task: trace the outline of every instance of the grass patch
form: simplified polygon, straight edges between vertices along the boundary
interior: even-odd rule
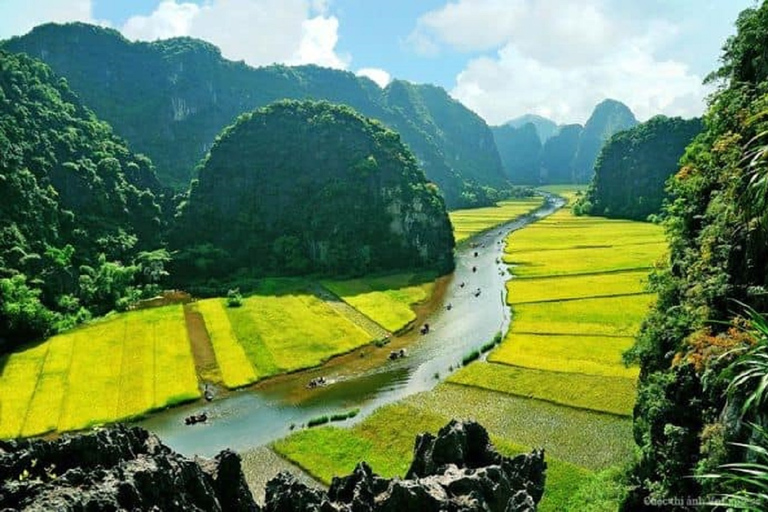
[[[452,383],[498,391],[509,394],[546,401],[567,406],[626,416],[631,416],[636,393],[635,379],[622,377],[613,377],[557,372],[518,368],[494,363],[478,363],[452,374],[447,380]]]
[[[512,279],[506,283],[507,291],[507,303],[513,305],[522,303],[605,296],[645,292],[648,278],[648,270],[622,272],[573,276],[562,276],[525,279]]]
[[[236,388],[256,381],[258,377],[242,346],[237,340],[231,325],[222,299],[207,299],[195,303],[193,307],[203,315],[209,336],[224,383],[228,388]]]
[[[548,335],[513,332],[509,332],[502,345],[487,358],[491,362],[549,371],[582,373],[586,374],[632,378],[636,378],[639,370],[635,367],[626,368],[621,359],[621,354],[633,345],[634,339],[630,337],[615,337],[576,335]]]
[[[226,309],[234,332],[259,377],[316,366],[333,356],[369,343],[371,339],[367,333],[332,309],[320,299],[307,292],[296,289],[291,291],[284,291],[278,295],[253,295],[244,299],[242,307]]]
[[[47,343],[43,343],[33,346],[29,346],[17,352],[4,356],[2,364],[3,370],[0,380],[0,438],[14,438],[19,436],[23,427],[31,399],[35,391],[40,373],[45,361],[48,349]]]
[[[322,284],[350,305],[389,331],[396,332],[415,320],[416,316],[411,306],[426,301],[431,295],[434,287],[434,276],[405,273],[386,276],[339,281],[323,281]]]
[[[495,206],[482,208],[459,210],[449,212],[449,216],[454,229],[455,240],[458,243],[476,234],[513,220],[520,216],[530,212],[542,205],[543,197],[514,199],[500,202]]]
[[[557,302],[544,302],[518,305],[514,307],[513,331],[531,333],[573,334],[634,336],[647,313],[650,306],[655,300],[655,295],[650,294],[602,298],[590,298]]]

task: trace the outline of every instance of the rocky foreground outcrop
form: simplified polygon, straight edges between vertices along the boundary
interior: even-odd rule
[[[299,482],[287,472],[281,473],[266,485],[266,512],[364,512],[383,511],[457,512],[462,511],[519,512],[535,510],[544,492],[546,466],[542,449],[512,458],[499,454],[491,444],[486,430],[478,423],[452,421],[435,436],[426,432],[417,437],[413,462],[405,479],[384,479],[374,474],[366,463],[360,462],[351,475],[333,479],[328,493],[310,488]]]
[[[225,449],[213,459],[192,459],[181,456],[160,442],[156,436],[140,428],[118,426],[84,435],[67,435],[55,441],[31,440],[0,442],[0,510],[65,511],[161,510],[166,511],[259,511],[245,482],[238,455]]]
[[[67,435],[55,441],[31,440],[0,442],[0,510],[65,511],[161,510],[166,511],[260,511],[246,484],[238,455],[226,449],[213,459],[187,458],[164,446],[156,436],[142,429],[118,426],[84,435]],[[453,421],[442,429],[436,437],[428,433],[417,436],[413,463],[405,478],[385,479],[375,475],[367,464],[361,462],[350,476],[334,478],[328,492],[311,488],[299,482],[288,473],[281,473],[267,484],[266,511],[270,512],[467,511],[493,511],[506,512],[534,510],[543,493],[546,467],[541,450],[511,458],[500,455],[490,443],[487,432],[478,423]]]

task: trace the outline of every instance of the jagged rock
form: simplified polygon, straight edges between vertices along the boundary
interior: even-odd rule
[[[54,441],[32,440],[0,442],[0,510],[22,509],[32,511],[116,510],[213,511],[229,510],[238,512],[259,511],[245,482],[238,455],[230,451],[221,452],[215,459],[190,459],[180,455],[161,443],[156,436],[140,428],[116,427],[82,435],[67,435]]]
[[[437,437],[427,433],[418,436],[414,448],[414,459],[405,479],[384,479],[373,473],[370,467],[362,461],[349,476],[334,478],[327,493],[309,488],[287,473],[281,473],[267,485],[266,512],[314,511],[321,512],[398,512],[402,511],[445,512],[483,511],[494,512],[519,512],[534,511],[543,494],[546,468],[543,450],[535,450],[531,453],[511,458],[499,454],[491,444],[486,430],[478,423],[453,420],[438,432]]]

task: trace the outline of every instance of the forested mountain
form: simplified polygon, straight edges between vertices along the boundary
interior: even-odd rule
[[[131,153],[122,140],[113,135],[111,128],[83,106],[64,80],[56,77],[47,65],[28,57],[0,51],[0,226],[0,344],[28,339],[48,333],[60,322],[69,323],[88,316],[88,310],[101,313],[120,305],[121,300],[138,290],[130,287],[150,283],[163,272],[162,264],[167,256],[160,252],[147,252],[161,246],[162,216],[158,184],[150,161],[145,157]]]
[[[344,106],[312,102],[283,101],[241,116],[215,142],[190,189],[189,199],[182,207],[172,245],[179,250],[177,275],[201,278],[222,277],[242,269],[250,275],[301,274],[317,272],[333,275],[355,275],[377,270],[407,268],[430,268],[445,272],[453,268],[453,234],[443,201],[434,185],[427,182],[413,155],[402,143],[398,134]]]
[[[633,430],[642,455],[632,473],[632,489],[624,510],[641,510],[652,499],[683,497],[714,498],[721,492],[759,492],[750,510],[766,510],[767,500],[765,483],[768,476],[761,451],[768,446],[765,382],[767,326],[755,318],[750,326],[744,319],[750,317],[745,304],[760,312],[768,311],[768,134],[768,55],[765,50],[768,39],[768,3],[745,11],[737,19],[737,33],[724,46],[720,67],[711,77],[720,87],[710,99],[704,130],[688,147],[670,187],[672,202],[666,210],[670,250],[669,262],[656,271],[651,280],[659,300],[645,322],[632,355],[642,365]],[[721,463],[754,463],[740,478],[690,478],[715,472],[722,473]],[[735,443],[751,443],[757,446],[751,451]]]
[[[546,141],[557,133],[559,126],[553,121],[545,117],[534,114],[526,114],[508,121],[501,126],[510,126],[514,128],[519,128],[529,123],[534,125],[541,143],[543,145]]]
[[[628,130],[617,133],[604,145],[596,163],[594,176],[586,194],[575,207],[577,212],[594,215],[640,220],[644,220],[651,214],[660,213],[665,194],[665,183],[678,169],[678,163],[688,145],[702,129],[701,119],[685,120],[679,117],[671,118],[659,115]]]
[[[502,126],[492,128],[497,147],[506,173],[511,182],[515,184],[564,183],[586,183],[591,180],[595,163],[599,152],[605,143],[613,134],[636,125],[637,121],[627,106],[615,100],[607,99],[596,106],[585,126],[575,124],[558,127],[552,121],[533,115],[522,116]],[[535,128],[533,134],[539,136],[534,138],[529,128],[524,127],[530,124]],[[525,119],[531,120],[529,123],[518,124]],[[545,137],[545,132],[551,135]]]
[[[99,116],[112,124],[116,132],[127,139],[135,149],[151,156],[162,182],[180,191],[187,188],[196,165],[213,143],[215,136],[240,114],[282,99],[315,99],[347,104],[367,116],[378,119],[401,134],[422,165],[428,178],[438,185],[450,207],[469,206],[489,203],[482,186],[504,187],[505,177],[490,130],[481,119],[437,87],[414,85],[396,81],[383,90],[370,80],[345,72],[311,66],[288,67],[279,65],[257,68],[223,59],[218,48],[200,40],[180,38],[151,42],[130,42],[116,31],[79,23],[63,25],[50,24],[39,26],[23,37],[16,37],[3,43],[7,50],[27,53],[48,63],[56,73],[67,78],[72,88]]]
[[[544,145],[542,149],[541,171],[543,183],[573,183],[572,161],[579,145],[579,141],[583,131],[583,127],[579,124],[569,124],[561,127],[557,134],[548,140]]]
[[[542,153],[542,146],[536,126],[532,123],[528,123],[516,128],[509,124],[492,128],[493,133],[501,160],[509,181],[516,184],[537,185],[542,181],[540,173]]]
[[[587,183],[591,180],[596,160],[605,142],[614,134],[639,124],[634,115],[627,106],[617,100],[606,99],[596,106],[586,124],[580,138],[572,163],[573,183]]]

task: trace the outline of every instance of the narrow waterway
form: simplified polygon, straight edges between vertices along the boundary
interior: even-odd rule
[[[357,409],[361,412],[345,424],[362,419],[378,407],[418,392],[429,390],[459,366],[463,356],[487,342],[499,331],[506,332],[509,326],[509,309],[505,304],[505,283],[510,277],[502,261],[503,241],[507,234],[552,213],[563,205],[562,199],[549,196],[542,207],[530,214],[475,237],[457,249],[455,273],[439,282],[439,299],[420,315],[419,322],[430,324],[430,332],[422,336],[417,328],[382,348],[367,347],[333,360],[317,369],[276,378],[249,388],[230,393],[210,403],[199,402],[171,409],[152,415],[137,424],[156,433],[167,444],[183,454],[211,456],[226,448],[242,451],[265,445],[288,434],[314,417]],[[184,424],[184,417],[204,411],[208,414],[208,422],[189,426]],[[305,386],[309,380],[322,375],[330,384],[310,390]],[[408,356],[391,362],[386,359],[389,352],[406,346]]]

